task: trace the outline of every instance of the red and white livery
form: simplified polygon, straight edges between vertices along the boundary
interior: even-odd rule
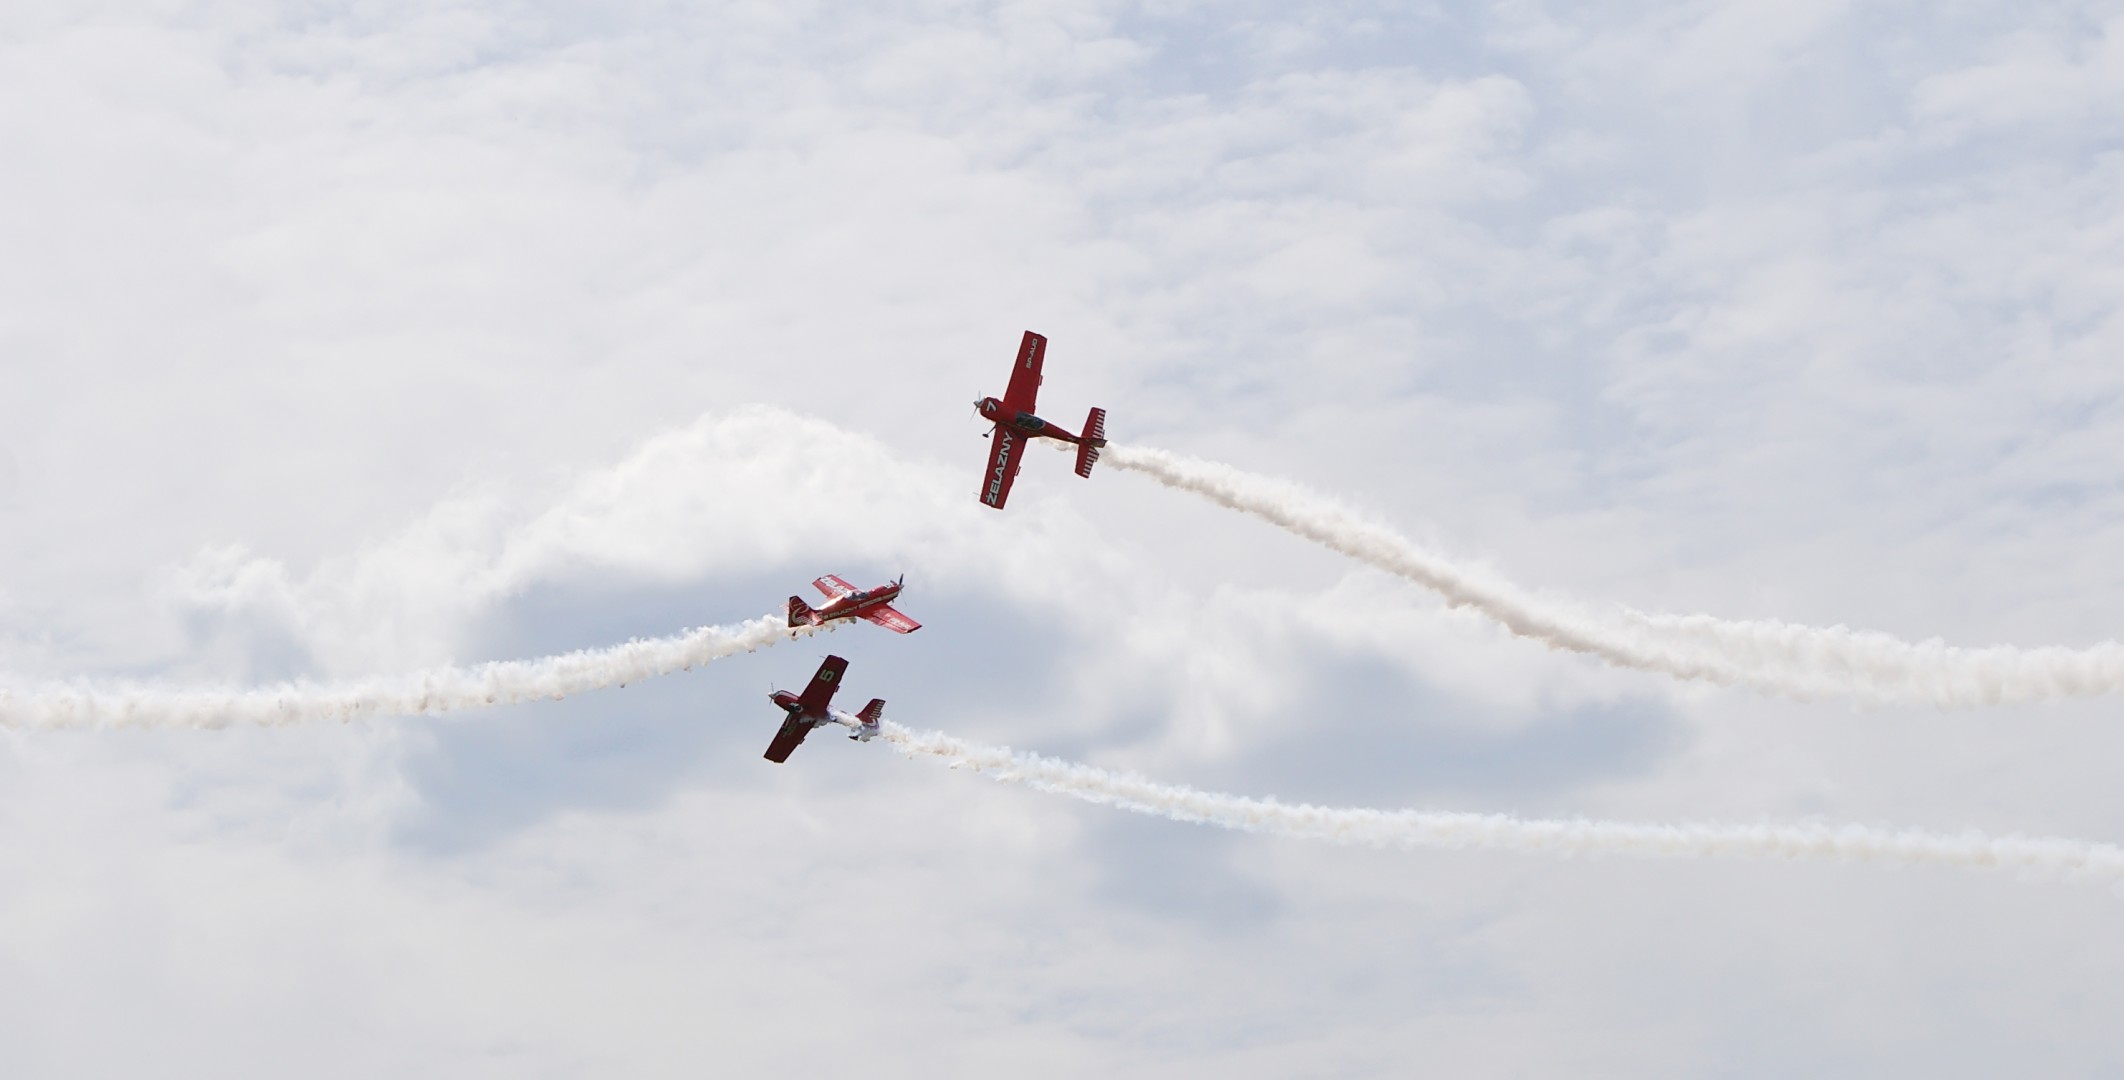
[[[991,450],[980,493],[981,502],[993,508],[1002,509],[1018,471],[1024,451],[1032,439],[1046,437],[1077,445],[1076,474],[1087,479],[1105,444],[1105,410],[1095,407],[1090,410],[1082,434],[1074,434],[1034,414],[1047,338],[1029,330],[1024,335],[1004,398],[984,397],[974,403],[979,414],[996,425],[989,434]]]
[[[815,727],[839,723],[852,729],[851,740],[866,741],[878,735],[885,701],[873,698],[859,713],[852,716],[831,708],[830,704],[849,663],[841,657],[828,655],[801,694],[783,690],[774,690],[768,698],[785,712],[785,719],[763,756],[771,762],[782,763]]]
[[[861,618],[902,634],[910,633],[920,628],[920,624],[889,605],[903,590],[904,574],[899,580],[872,588],[859,590],[838,575],[825,575],[812,583],[828,598],[815,609],[797,595],[790,595],[787,606],[787,621],[791,629],[802,625],[824,626],[835,620]]]

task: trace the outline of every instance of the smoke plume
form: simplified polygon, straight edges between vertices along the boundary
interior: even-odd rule
[[[1602,612],[1536,594],[1447,559],[1315,491],[1221,465],[1153,449],[1109,445],[1107,459],[1114,465],[1262,520],[1427,588],[1451,605],[1479,611],[1512,633],[1560,649],[1598,657],[1616,665],[1672,677],[1748,687],[1798,699],[1842,697],[1874,703],[1915,703],[1957,707],[2085,697],[2124,690],[2124,644],[2110,641],[2088,648],[1953,647],[1936,640],[1912,644],[1885,634],[1766,621],[1727,620],[1705,615],[1646,614],[1621,607]]]
[[[0,726],[45,728],[90,727],[220,728],[235,723],[277,725],[319,721],[348,721],[371,716],[422,715],[539,699],[553,699],[666,674],[818,631],[813,627],[788,628],[782,615],[761,617],[733,627],[706,627],[676,635],[528,660],[502,661],[331,683],[298,681],[252,688],[202,689],[131,685],[102,686],[76,682],[26,689],[0,689]]]
[[[1496,814],[1321,807],[1201,791],[1001,747],[985,746],[934,732],[919,732],[887,720],[881,736],[907,756],[934,759],[1002,781],[1148,815],[1239,830],[1353,845],[1404,848],[1486,849],[1566,856],[1712,857],[1851,861],[2009,871],[2035,877],[2093,878],[2124,882],[2124,847],[2066,839],[1931,833],[1853,825],[1638,824],[1576,819],[1525,819]]]

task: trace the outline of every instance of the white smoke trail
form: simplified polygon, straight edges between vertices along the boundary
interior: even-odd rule
[[[907,756],[940,759],[953,768],[968,768],[999,780],[1144,814],[1238,830],[1373,847],[1488,849],[1567,856],[1613,854],[1646,857],[1742,857],[1874,862],[2009,871],[2031,876],[2124,880],[2124,847],[2059,838],[1993,837],[1974,832],[1951,835],[1850,825],[1637,824],[1587,820],[1525,819],[1496,814],[1332,808],[1200,791],[1000,747],[990,747],[885,721],[880,735]]]
[[[216,728],[235,723],[275,725],[328,720],[349,721],[363,717],[428,714],[538,699],[553,699],[687,669],[696,665],[774,644],[793,635],[782,616],[761,617],[733,627],[706,627],[681,634],[528,660],[504,661],[333,683],[292,682],[261,687],[222,690],[160,687],[151,685],[101,687],[78,682],[27,689],[0,689],[0,726],[45,728],[130,726]],[[821,629],[806,626],[793,631],[805,637]]]
[[[2124,690],[2124,643],[2111,641],[2077,649],[2058,646],[1951,646],[1938,639],[1911,643],[1883,633],[1837,627],[1816,627],[1771,620],[1727,620],[1709,616],[1646,613],[1623,609],[1618,617],[1622,625],[1647,635],[1713,649],[1757,672],[1838,684],[1852,696],[1879,701],[1911,702],[1953,707],[2090,697]]]
[[[1106,458],[1118,467],[1146,475],[1171,488],[1200,495],[1220,505],[1258,517],[1295,534],[1438,592],[1450,605],[1472,607],[1501,623],[1510,632],[1565,650],[1591,654],[1627,667],[1723,683],[1751,683],[1750,671],[1715,657],[1690,656],[1671,647],[1618,634],[1613,624],[1559,602],[1538,599],[1506,583],[1492,581],[1421,548],[1386,527],[1367,520],[1330,499],[1295,486],[1225,466],[1158,450],[1109,444]]]
[[[1514,634],[1639,670],[1730,685],[1741,685],[1801,699],[1838,695],[1876,703],[1919,703],[1950,707],[2083,697],[2124,690],[2124,644],[2109,641],[2086,649],[1949,646],[1936,640],[1913,644],[1884,634],[1765,621],[1722,620],[1711,616],[1646,614],[1621,608],[1606,617],[1493,580],[1429,551],[1323,495],[1223,465],[1146,448],[1108,445],[1107,462],[1260,519],[1438,592],[1450,604],[1480,610]]]

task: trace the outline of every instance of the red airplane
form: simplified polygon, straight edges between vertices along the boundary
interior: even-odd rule
[[[828,655],[801,695],[784,690],[774,690],[769,699],[788,714],[763,756],[771,762],[782,763],[815,727],[837,722],[854,730],[850,738],[857,741],[867,741],[878,734],[885,701],[874,698],[854,717],[831,708],[830,703],[849,662],[840,657]]]
[[[802,625],[823,626],[838,619],[861,618],[903,634],[919,629],[921,625],[888,605],[902,592],[904,578],[871,589],[857,590],[850,583],[834,574],[815,579],[813,585],[829,598],[819,609],[813,609],[800,596],[790,595],[787,607],[788,625],[792,628]]]
[[[1090,410],[1082,434],[1073,434],[1034,415],[1035,401],[1042,380],[1041,371],[1047,339],[1038,333],[1026,331],[1004,398],[985,397],[974,403],[980,415],[996,424],[990,433],[992,448],[980,498],[985,505],[1002,509],[1021,463],[1023,449],[1032,438],[1047,437],[1077,445],[1076,474],[1087,479],[1105,443],[1105,410],[1095,407]]]

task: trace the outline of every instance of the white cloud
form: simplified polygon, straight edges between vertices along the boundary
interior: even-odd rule
[[[1002,516],[971,503],[981,444],[963,403],[995,390],[1019,330],[1053,337],[1043,410],[1111,409],[1113,434],[1312,482],[1536,587],[1642,607],[1859,625],[1962,642],[2085,643],[2115,636],[2118,213],[2109,80],[2116,35],[2100,5],[1491,5],[1408,12],[1350,3],[1325,16],[1178,5],[558,6],[17,5],[0,20],[0,342],[0,654],[15,671],[166,676],[387,669],[522,642],[756,614],[793,580],[849,564],[914,574],[918,636],[836,638],[907,720],[1260,792],[1341,784],[1439,805],[1646,817],[1840,820],[2103,836],[2117,816],[2101,707],[1952,715],[1828,710],[1665,686],[1521,647],[1289,540],[1104,472],[1086,484],[1041,455]],[[758,682],[786,677],[780,655],[749,670],[454,723],[212,735],[10,735],[0,755],[0,1000],[29,1037],[0,1048],[10,1073],[197,1063],[218,1073],[687,1073],[865,1066],[893,1072],[1536,1072],[2097,1072],[2115,1064],[2108,897],[2093,891],[1864,870],[1380,856],[1161,832],[826,743],[782,771],[753,768]],[[1352,668],[1407,684],[1415,748],[1309,711]],[[766,454],[757,402],[831,423]],[[453,813],[483,822],[456,848],[411,835]],[[1311,732],[1356,733],[1340,762],[1298,754]],[[1381,603],[1376,637],[1340,618],[1357,602]]]

